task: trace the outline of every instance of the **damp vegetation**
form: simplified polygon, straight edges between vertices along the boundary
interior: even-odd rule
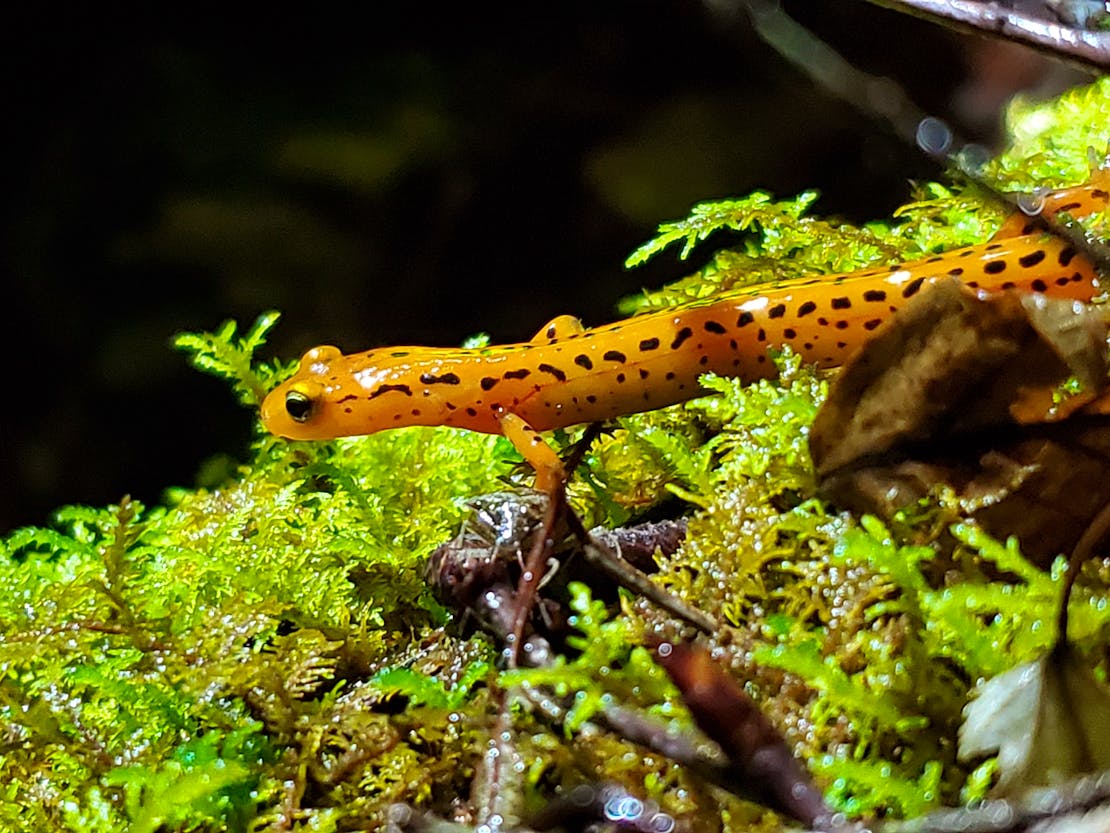
[[[506,439],[460,430],[417,427],[328,442],[288,442],[257,431],[249,460],[208,488],[173,488],[153,507],[122,497],[115,506],[59,508],[45,527],[19,529],[0,543],[0,829],[78,832],[379,829],[397,803],[465,825],[481,821],[491,736],[507,737],[515,761],[496,799],[523,825],[580,785],[609,784],[692,830],[777,830],[785,821],[765,804],[717,789],[691,767],[630,741],[619,716],[635,713],[672,736],[697,738],[704,721],[655,659],[652,644],[690,632],[640,597],[569,584],[570,634],[547,663],[505,671],[495,642],[434,598],[423,575],[429,554],[471,522],[468,498],[529,486],[531,477]],[[830,382],[786,351],[778,355],[779,378],[752,384],[710,376],[704,399],[622,419],[588,448],[568,489],[585,526],[623,527],[644,519],[687,518],[686,541],[659,557],[653,581],[721,624],[705,643],[814,777],[829,807],[852,816],[908,817],[982,798],[999,780],[999,757],[957,758],[962,711],[976,685],[1053,649],[1066,552],[1037,568],[1021,554],[1021,541],[989,536],[942,487],[882,520],[843,511],[819,496],[807,435]],[[859,228],[811,217],[814,194],[777,202],[766,194],[702,205],[633,254],[630,263],[689,252],[708,239],[726,246],[698,273],[626,304],[626,311],[654,309],[755,281],[886,265],[985,240],[1002,221],[1003,210],[958,180],[914,185],[914,200],[893,219]],[[985,178],[1011,190],[1079,182],[1107,149],[1110,78],[1047,105],[1014,105],[1010,115],[1011,147],[982,171]],[[222,376],[254,421],[262,394],[291,373],[293,364],[257,356],[278,315],[270,313],[242,334],[233,322],[211,333],[179,335],[177,344],[201,371]],[[1069,661],[1104,685],[1110,644],[1110,560],[1088,560],[1071,597]],[[1105,236],[1107,216],[1093,216],[1087,227]],[[566,449],[581,432],[574,429],[553,436]]]

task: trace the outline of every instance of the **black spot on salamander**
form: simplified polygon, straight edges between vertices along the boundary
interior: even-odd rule
[[[710,320],[703,323],[704,330],[710,333],[717,334],[723,334],[726,332],[726,328],[717,321]]]
[[[507,371],[502,374],[502,378],[507,379],[523,379],[530,375],[531,371],[525,367],[517,370]]]
[[[589,357],[583,353],[575,357],[574,362],[577,365],[587,370],[592,370],[593,364]]]
[[[345,413],[349,414],[353,412],[353,408],[350,406],[345,406],[343,409]]]
[[[953,277],[959,277],[964,273],[964,269],[961,267],[956,267],[947,271],[947,275]]]
[[[440,384],[456,385],[460,383],[460,379],[455,373],[448,373],[437,376],[430,373],[423,373],[420,377],[421,383],[429,385]]]
[[[831,299],[831,308],[837,310],[851,308],[851,301],[849,297],[845,296],[846,297],[839,297]]]
[[[1083,280],[1083,275],[1079,272],[1074,272],[1071,277],[1071,281],[1078,283]]]
[[[908,283],[902,290],[902,294],[903,298],[909,298],[916,294],[920,289],[924,281],[924,277],[919,277]]]
[[[818,325],[823,327],[828,326],[829,322],[828,318],[822,316],[817,319]]]
[[[792,339],[796,338],[797,334],[796,330],[792,328],[786,328],[783,333],[784,338],[788,339]]]
[[[940,262],[943,260],[943,257],[938,256],[927,259],[924,263],[930,264]]]
[[[987,274],[999,274],[1006,270],[1007,266],[1006,260],[994,260],[984,264],[983,271]]]
[[[416,417],[420,416],[421,412],[419,409],[412,409],[411,411],[411,415],[415,417]]]
[[[651,374],[646,370],[641,368],[638,372],[641,379],[646,379]]]
[[[744,310],[739,315],[736,324],[737,327],[743,327],[749,325],[755,320],[752,311]]]
[[[604,353],[603,360],[615,362],[622,364],[628,360],[625,354],[615,350],[611,350]]]
[[[1037,250],[1019,258],[1019,265],[1023,268],[1030,268],[1038,264],[1044,260],[1046,255],[1045,250]]]
[[[450,402],[445,402],[445,406],[448,411],[453,411],[457,409],[457,406]]]
[[[730,349],[734,351],[738,349],[739,345],[736,339],[730,339],[729,345]],[[761,328],[760,332],[762,333],[764,332]],[[761,339],[762,341],[762,336]]]
[[[835,325],[836,329],[847,329],[850,323],[846,320],[838,320]]]
[[[650,338],[648,339],[641,340],[638,346],[641,352],[646,352],[658,349],[660,345],[660,340],[657,338]]]
[[[970,257],[977,254],[977,250],[973,249],[967,249],[960,252],[958,256],[962,258],[966,257]]]
[[[837,340],[836,345],[838,349],[844,349],[847,345],[847,343],[843,341],[838,341]]]
[[[977,288],[980,286],[979,282],[975,281],[969,281],[968,283],[967,281],[967,286],[971,288]]]
[[[992,243],[986,246],[985,251],[995,251],[999,250],[1003,248],[1003,243]]]
[[[766,341],[767,336],[764,328],[760,328],[757,334],[757,341],[762,342]],[[732,349],[736,350],[736,342],[734,341],[730,344],[732,344]]]
[[[483,377],[480,381],[480,387],[485,391],[489,391],[500,381],[494,377]]]
[[[668,371],[665,375],[665,379],[668,381],[675,379],[676,375],[674,371]]]
[[[642,398],[646,401],[650,401],[650,392],[646,390],[642,393]]]
[[[1058,261],[1061,266],[1068,266],[1076,254],[1076,250],[1070,246],[1066,246],[1060,253],[1058,257]]]
[[[1031,234],[1035,231],[1037,227],[1035,222],[1030,222],[1023,226],[1021,231],[1021,235],[1027,235]]]
[[[814,346],[812,342],[806,342],[803,344],[803,348],[808,351],[813,349]]]
[[[354,394],[348,394],[337,400],[337,404],[341,404],[345,402],[353,400],[357,400],[358,396]]]
[[[885,291],[881,290],[868,290],[862,295],[865,302],[884,302],[887,296]]]
[[[786,304],[779,304],[769,309],[768,313],[768,317],[772,319],[782,318],[786,312]]]
[[[1081,207],[1081,202],[1072,202],[1059,206],[1056,210],[1059,212],[1070,212]]]
[[[812,301],[807,301],[800,305],[797,312],[797,317],[802,317],[812,313],[816,310],[816,303]]]
[[[765,363],[766,361],[766,356],[762,354],[761,354],[757,356],[757,363]],[[736,362],[737,366],[740,362]]]
[[[395,351],[389,353],[389,356],[393,358],[398,358],[405,357],[409,355],[409,351]]]
[[[689,338],[694,334],[690,327],[683,327],[676,335],[671,344],[671,349],[677,349]]]
[[[1037,279],[1031,282],[1031,288],[1037,292],[1043,292],[1047,290],[1047,285],[1042,279]]]
[[[465,409],[467,414],[472,417],[476,417],[477,413],[476,409],[472,407],[469,407]]]
[[[699,364],[704,366],[708,364],[709,358],[707,355],[702,355],[699,359]]]
[[[1002,283],[1000,288],[1004,290],[1012,289],[1016,287],[1015,283],[1011,281],[1007,281]]]
[[[391,391],[402,393],[407,396],[412,396],[412,391],[408,385],[400,384],[382,384],[375,390],[368,395],[367,399],[372,399]]]
[[[1110,200],[1110,193],[1102,189],[1095,188],[1091,191],[1091,195],[1093,199],[1101,201],[1106,201]]]
[[[881,325],[882,319],[875,318],[877,319],[871,319],[864,323],[864,329],[870,331],[876,328]]]
[[[549,364],[545,363],[538,364],[538,370],[552,376],[560,382],[566,381],[566,375],[564,371]]]
[[[596,395],[588,394],[585,398],[588,403],[593,404],[597,403],[597,399]]]
[[[622,384],[626,381],[626,377],[624,373],[618,373],[616,377],[616,382]]]

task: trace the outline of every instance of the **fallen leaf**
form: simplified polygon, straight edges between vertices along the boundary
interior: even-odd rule
[[[980,685],[974,697],[964,709],[964,721],[959,734],[959,757],[963,762],[997,753],[999,773],[995,794],[1013,795],[1028,787],[1059,784],[1076,775],[1110,768],[1110,692],[1066,646],[997,676]]]
[[[1075,301],[1009,293],[984,296],[954,282],[941,284],[919,296],[897,314],[845,366],[816,417],[809,441],[822,492],[840,506],[886,518],[942,486],[951,487],[968,513],[995,536],[1019,535],[1026,556],[1041,566],[1071,550],[1096,513],[1110,501],[1110,398],[1107,391],[1106,323],[1098,310]]]

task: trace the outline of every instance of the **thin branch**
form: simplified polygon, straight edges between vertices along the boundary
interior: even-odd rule
[[[1085,71],[1102,74],[1110,69],[1110,33],[1086,30],[1023,14],[994,2],[977,2],[973,0],[869,0],[875,5],[915,16],[959,31],[1003,39],[1024,45],[1050,57],[1065,61]]]

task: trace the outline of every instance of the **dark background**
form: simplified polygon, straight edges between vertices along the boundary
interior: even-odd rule
[[[204,459],[223,452],[243,459],[255,417],[236,405],[225,384],[192,370],[168,342],[176,331],[210,329],[229,316],[247,324],[265,308],[284,311],[269,354],[291,357],[322,341],[353,350],[386,343],[454,344],[480,330],[500,341],[526,339],[552,315],[572,311],[590,324],[610,320],[618,297],[691,271],[672,257],[627,273],[622,260],[662,222],[684,216],[692,202],[768,188],[784,196],[812,186],[823,192],[818,211],[857,220],[883,216],[908,196],[907,181],[939,172],[878,120],[825,93],[760,41],[724,1],[516,3],[499,12],[468,5],[390,4],[388,17],[354,20],[308,6],[285,18],[271,9],[240,23],[218,15],[175,20],[161,10],[112,14],[100,9],[46,7],[9,12],[1,35],[7,151],[2,216],[6,369],[0,420],[0,530],[48,520],[50,509],[65,503],[104,504],[126,493],[154,502],[166,486],[193,484]],[[782,5],[862,69],[893,79],[920,105],[987,143],[996,135],[999,103],[1016,88],[1036,84],[1049,93],[1071,80],[1029,53],[989,46],[854,0],[802,0]]]

